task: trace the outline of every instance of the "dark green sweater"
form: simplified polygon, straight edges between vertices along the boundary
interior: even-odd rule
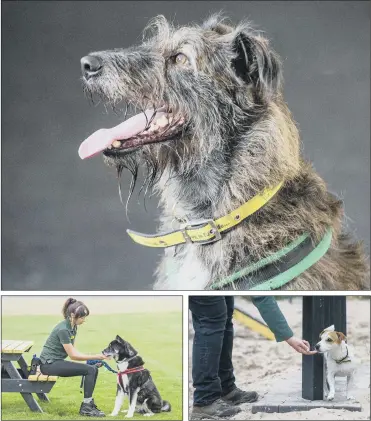
[[[260,313],[262,317],[268,326],[275,336],[277,342],[281,342],[288,339],[293,336],[293,333],[273,296],[254,296],[256,297],[251,297],[254,305],[256,306]]]
[[[75,340],[77,332],[77,327],[72,327],[69,319],[66,319],[61,322],[55,326],[45,343],[40,355],[41,362],[44,364],[47,362],[53,362],[57,360],[64,360],[68,355],[63,346],[65,344],[70,344],[74,345]]]

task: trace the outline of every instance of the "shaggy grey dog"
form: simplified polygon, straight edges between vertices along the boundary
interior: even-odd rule
[[[175,27],[162,16],[155,18],[145,30],[143,42],[140,46],[91,53],[81,61],[85,91],[90,95],[96,94],[116,108],[123,101],[141,111],[139,115],[113,129],[97,131],[80,146],[80,157],[86,158],[102,151],[108,164],[117,167],[119,174],[126,167],[133,173],[135,182],[139,164],[144,163],[147,170],[146,184],[158,193],[162,210],[160,233],[181,228],[185,221],[216,219],[231,212],[269,186],[275,186],[283,180],[283,185],[275,196],[259,210],[211,244],[183,244],[167,248],[156,272],[155,289],[208,289],[212,284],[276,252],[306,232],[316,245],[331,227],[333,231],[330,248],[320,260],[282,288],[294,290],[357,290],[369,288],[368,264],[362,245],[349,239],[341,229],[342,203],[329,192],[323,180],[301,156],[298,130],[282,96],[282,64],[266,39],[246,21],[234,26],[218,15],[214,15],[201,25]],[[231,286],[237,289],[249,287],[236,282]]]

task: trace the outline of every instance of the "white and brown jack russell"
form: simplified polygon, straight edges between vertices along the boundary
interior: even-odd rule
[[[356,399],[353,395],[355,388],[354,374],[358,365],[358,361],[355,358],[352,350],[347,343],[347,337],[341,332],[334,331],[336,326],[332,325],[324,329],[320,334],[320,341],[315,345],[315,349],[320,353],[324,353],[326,378],[325,387],[325,395],[327,400],[333,400],[335,395],[335,376],[347,376],[347,399]]]

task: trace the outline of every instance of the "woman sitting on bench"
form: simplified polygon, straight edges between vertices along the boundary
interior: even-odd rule
[[[57,324],[52,331],[45,343],[40,356],[41,363],[40,368],[42,374],[64,377],[85,376],[84,385],[84,398],[80,408],[80,415],[86,416],[103,417],[106,415],[97,408],[92,397],[98,374],[98,367],[64,360],[68,357],[73,361],[86,361],[91,359],[100,360],[108,359],[104,355],[100,354],[92,355],[83,354],[77,351],[74,345],[77,332],[77,326],[82,325],[89,314],[89,310],[82,302],[70,297],[65,303],[62,310],[64,320]]]

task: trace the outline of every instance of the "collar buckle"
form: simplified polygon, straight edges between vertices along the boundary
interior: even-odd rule
[[[213,243],[221,240],[221,233],[218,228],[214,220],[212,219],[200,219],[202,220],[189,221],[181,226],[180,230],[187,244],[201,244],[201,245]],[[202,241],[193,241],[188,234],[186,230],[190,228],[199,228],[200,225],[209,225],[212,227],[209,233],[214,235],[214,237],[210,239]]]

